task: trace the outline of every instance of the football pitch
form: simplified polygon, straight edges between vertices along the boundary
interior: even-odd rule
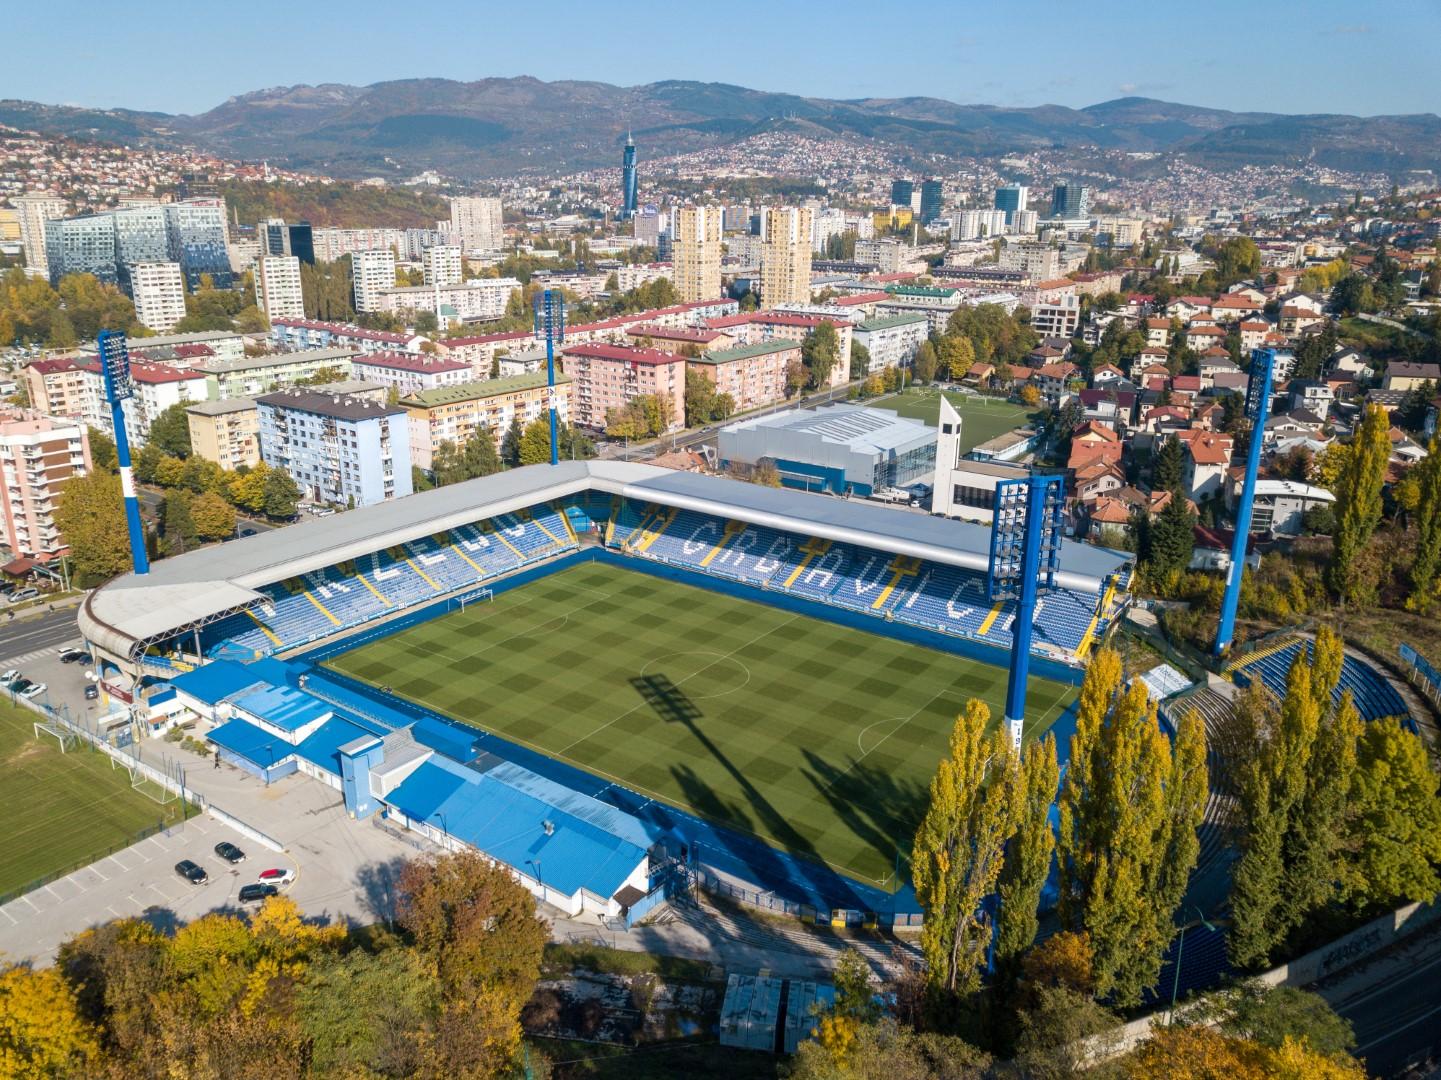
[[[1008,431],[1028,424],[1031,411],[1028,407],[997,398],[979,395],[943,392],[962,418],[961,453],[968,452],[976,446]],[[867,404],[897,412],[903,416],[919,419],[934,428],[938,423],[940,390],[929,388],[911,389]]]
[[[969,697],[984,699],[1000,723],[1007,675],[1000,667],[611,565],[589,562],[360,647],[329,662],[341,672],[629,787],[870,882],[887,881],[907,851],[926,802],[928,786],[958,712]],[[1026,727],[1028,739],[1047,729],[1075,697],[1075,687],[1033,678]]]
[[[38,879],[83,865],[131,842],[144,829],[180,820],[184,805],[177,800],[163,806],[133,789],[127,772],[112,768],[107,756],[80,743],[62,754],[54,738],[35,739],[32,725],[42,717],[20,707],[0,701],[0,772],[7,796],[15,810],[0,837],[0,895],[22,887]]]

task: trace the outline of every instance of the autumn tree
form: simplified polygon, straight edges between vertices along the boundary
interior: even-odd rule
[[[297,511],[301,495],[301,491],[287,470],[278,466],[268,470],[263,481],[263,512],[270,517],[280,519],[288,519],[293,517]]]
[[[840,350],[839,339],[834,326],[829,322],[823,322],[807,334],[802,343],[801,355],[806,374],[806,388],[819,389],[828,386],[831,372],[839,359]]]
[[[994,892],[1002,867],[1005,845],[1017,829],[1021,804],[1018,761],[1007,733],[998,726],[989,735],[990,713],[985,703],[972,698],[958,718],[950,735],[948,756],[942,758],[930,786],[929,804],[912,846],[912,869],[917,897],[926,914],[921,940],[932,991],[949,995],[970,993],[979,987],[981,969],[991,930],[981,902]]]
[[[1432,902],[1441,891],[1441,800],[1438,796],[1438,776],[1430,766],[1424,742],[1394,718],[1367,722],[1357,745],[1354,779],[1348,799],[1352,813],[1347,842],[1352,852],[1347,880],[1347,899],[1357,909],[1389,908],[1411,901]]]
[[[1375,583],[1357,572],[1358,559],[1381,520],[1383,484],[1391,451],[1388,414],[1378,405],[1367,409],[1335,488],[1336,499],[1332,557],[1327,567],[1328,584],[1343,603],[1356,604],[1375,592]]]
[[[967,375],[976,361],[976,349],[970,338],[961,333],[947,333],[941,336],[937,348],[939,370],[953,381],[959,381]]]
[[[855,381],[863,379],[869,374],[871,358],[867,347],[853,340],[851,349],[850,368],[850,380]]]
[[[15,965],[0,972],[0,1075],[15,1080],[48,1080],[95,1075],[100,1058],[100,1047],[94,1027],[81,1015],[74,992],[54,968],[35,969]]]
[[[1156,708],[1139,679],[1122,691],[1120,656],[1106,648],[1092,656],[1082,687],[1067,776],[1061,790],[1058,847],[1062,918],[1071,929],[1085,930],[1093,950],[1096,991],[1122,1005],[1134,1005],[1158,977],[1164,951],[1174,933],[1172,917],[1198,853],[1194,834],[1201,821],[1205,798],[1204,732],[1194,713],[1183,719],[1175,750],[1159,727]]]
[[[1407,479],[1414,479],[1417,491],[1415,514],[1417,533],[1414,559],[1411,570],[1411,594],[1405,599],[1408,610],[1425,612],[1435,603],[1438,579],[1441,575],[1441,440],[1432,438],[1426,458],[1411,470]]]
[[[515,414],[503,437],[500,452],[502,462],[509,467],[517,467],[520,463],[520,447],[523,431],[519,416]]]
[[[531,421],[523,430],[519,453],[519,464],[524,465],[547,463],[551,460],[551,442],[549,416],[541,416]]]
[[[996,942],[996,957],[1003,960],[1014,958],[1031,945],[1038,931],[1038,912],[1041,894],[1050,871],[1055,844],[1049,815],[1057,793],[1059,774],[1055,737],[1049,733],[1044,740],[1031,742],[1024,753],[1020,781],[1020,803],[1016,831],[1007,848],[998,887],[999,921]]]
[[[444,1006],[437,1028],[436,1051],[448,1060],[467,1063],[478,1070],[487,1065],[497,1072],[514,1059],[520,1044],[519,1013],[534,990],[548,927],[536,915],[536,899],[504,868],[469,850],[452,854],[407,863],[399,883],[399,917],[440,984]]]
[[[88,475],[69,478],[61,487],[60,500],[54,514],[56,526],[71,549],[77,583],[84,587],[97,585],[131,569],[131,555],[119,475],[96,470]]]
[[[912,368],[916,381],[923,384],[928,384],[935,379],[938,369],[938,357],[936,348],[929,339],[921,343],[912,361]]]
[[[223,498],[211,490],[198,495],[190,504],[190,513],[196,534],[203,540],[220,540],[235,534],[237,519],[235,509]]]

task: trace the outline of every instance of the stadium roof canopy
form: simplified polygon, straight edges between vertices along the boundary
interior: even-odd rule
[[[90,593],[79,611],[80,628],[89,641],[119,656],[136,656],[145,646],[203,626],[265,601],[259,588],[423,537],[589,490],[731,518],[792,533],[814,536],[985,572],[989,562],[990,530],[986,526],[888,508],[873,503],[761,486],[727,478],[679,472],[639,463],[594,460],[516,469],[205,548],[156,562],[147,576],[125,575]],[[1059,586],[1095,593],[1131,556],[1083,544],[1063,546]]]

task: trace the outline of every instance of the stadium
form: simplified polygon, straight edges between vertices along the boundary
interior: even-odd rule
[[[79,617],[108,693],[155,710],[190,709],[221,758],[270,782],[298,771],[340,790],[351,815],[422,833],[443,848],[468,845],[510,866],[537,896],[566,912],[639,919],[677,887],[698,885],[824,922],[914,924],[921,918],[903,865],[932,774],[963,701],[980,696],[1000,723],[1016,601],[995,596],[993,529],[847,500],[622,462],[586,461],[526,467],[173,557],[93,591]],[[1087,656],[1125,609],[1130,555],[1069,543],[1058,550],[1036,607],[1024,737],[1065,724]]]

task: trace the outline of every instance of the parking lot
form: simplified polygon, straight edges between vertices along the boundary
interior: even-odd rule
[[[275,867],[298,871],[299,865],[293,858],[270,851],[210,817],[200,816],[146,839],[0,907],[0,955],[7,961],[47,963],[63,940],[88,927],[115,918],[143,916],[162,929],[182,924],[214,910],[239,909],[238,893],[242,885],[253,882],[260,870]],[[205,885],[192,885],[176,874],[175,863],[188,858],[205,867],[210,879]],[[245,862],[232,867],[214,853],[214,846],[224,840],[235,844],[248,854]],[[282,892],[301,887],[299,872],[294,882]]]

